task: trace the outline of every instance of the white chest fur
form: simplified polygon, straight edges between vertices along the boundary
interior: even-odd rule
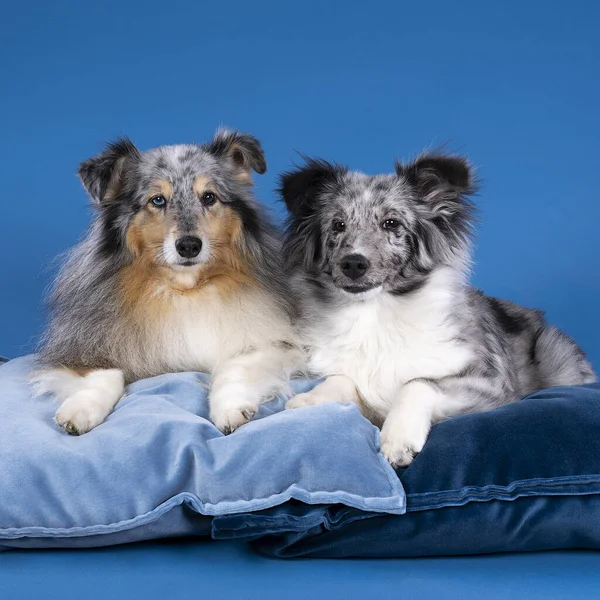
[[[227,293],[208,285],[200,292],[183,294],[157,288],[162,313],[154,312],[151,326],[149,317],[144,320],[147,325],[146,338],[148,342],[148,353],[151,348],[155,359],[160,362],[160,370],[212,370],[223,361],[248,350],[265,346],[275,341],[291,339],[291,326],[285,314],[264,291],[245,286]]]
[[[345,306],[321,315],[314,314],[302,333],[309,348],[309,366],[311,371],[323,376],[342,374],[351,378],[356,384],[362,396],[381,416],[385,415],[403,384],[418,377],[439,378],[457,373],[465,367],[472,357],[472,350],[457,340],[458,330],[448,317],[450,309],[457,296],[448,287],[447,274],[439,273],[420,291],[406,297],[381,294],[365,300],[351,301]]]

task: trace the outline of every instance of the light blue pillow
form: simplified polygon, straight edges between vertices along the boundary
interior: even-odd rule
[[[170,536],[210,533],[210,517],[246,513],[273,507],[292,499],[309,504],[341,504],[369,512],[404,513],[406,498],[398,478],[379,451],[379,431],[363,418],[355,405],[331,404],[309,409],[282,411],[284,399],[278,398],[262,406],[254,421],[225,437],[208,420],[206,375],[195,373],[168,374],[134,383],[105,423],[81,437],[68,436],[52,419],[57,405],[51,397],[32,398],[28,383],[33,357],[25,357],[0,365],[0,547],[64,547],[93,546]],[[293,382],[296,393],[307,390],[315,383],[301,381]]]

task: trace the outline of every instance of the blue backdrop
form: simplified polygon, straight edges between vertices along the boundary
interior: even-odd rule
[[[102,2],[58,1],[3,4],[0,29],[0,163],[3,167],[0,221],[0,354],[15,356],[30,350],[42,327],[41,296],[52,275],[52,258],[76,241],[88,222],[87,200],[75,176],[77,163],[98,151],[105,140],[127,133],[142,149],[159,144],[207,140],[219,123],[252,132],[263,141],[270,169],[258,182],[258,195],[273,205],[275,176],[295,159],[297,151],[333,159],[370,173],[391,170],[393,157],[408,158],[427,146],[448,142],[450,148],[467,154],[478,166],[484,184],[479,200],[482,224],[478,236],[474,280],[485,292],[546,309],[550,319],[576,338],[600,368],[600,254],[597,141],[600,137],[598,3],[576,1],[554,6],[552,2],[287,2],[109,1]]]

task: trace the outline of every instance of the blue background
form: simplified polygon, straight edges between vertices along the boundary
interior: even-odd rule
[[[482,211],[473,281],[487,292],[547,310],[549,318],[576,338],[600,369],[600,200],[598,196],[600,80],[599,3],[590,0],[503,2],[462,1],[316,2],[85,1],[17,2],[2,2],[0,13],[0,254],[0,354],[15,356],[30,350],[42,327],[41,296],[53,273],[52,258],[75,242],[88,223],[87,200],[75,176],[77,163],[100,150],[103,141],[127,133],[142,149],[165,143],[208,140],[219,123],[249,131],[263,140],[270,171],[258,180],[258,195],[273,204],[275,176],[295,159],[297,151],[320,155],[372,173],[391,169],[393,157],[408,158],[425,147],[445,142],[477,163],[484,185],[478,201]],[[276,561],[243,554],[239,546],[196,543],[192,546],[136,547],[73,553],[5,553],[0,571],[10,575],[0,598],[38,597],[47,590],[86,589],[89,597],[118,598],[142,582],[158,596],[196,597],[206,589],[216,597],[240,597],[257,588],[267,597],[303,597],[303,585],[314,580],[328,598],[347,597],[347,586],[364,580],[375,594],[401,590],[406,598],[523,595],[530,597],[592,597],[598,583],[596,554],[579,553],[401,561]]]
[[[178,541],[78,551],[43,552],[9,551],[0,555],[0,571],[2,575],[1,600],[64,600],[72,590],[81,590],[86,600],[122,600],[126,598],[173,600],[208,598],[212,600],[246,600],[258,598],[262,600],[368,600],[380,598],[398,598],[402,600],[508,600],[577,600],[598,598],[600,594],[599,558],[598,552],[549,552],[467,557],[365,560],[361,559],[275,560],[253,553],[240,544],[199,540],[187,543]]]
[[[78,162],[97,152],[104,141],[126,133],[142,148],[186,141],[207,141],[219,123],[251,132],[262,140],[269,164],[268,174],[258,178],[258,194],[265,202],[274,203],[275,176],[297,158],[297,151],[332,159],[372,173],[391,170],[393,157],[408,158],[427,146],[448,142],[451,149],[467,154],[478,167],[484,185],[478,201],[482,211],[473,281],[488,293],[546,309],[550,320],[572,334],[600,367],[600,253],[598,180],[600,124],[596,111],[600,105],[598,3],[573,1],[557,6],[547,2],[198,2],[173,0],[169,2],[63,2],[3,3],[0,21],[0,163],[3,167],[0,221],[0,354],[15,356],[30,350],[42,327],[41,296],[53,273],[52,258],[77,240],[89,220],[86,197],[75,176]]]

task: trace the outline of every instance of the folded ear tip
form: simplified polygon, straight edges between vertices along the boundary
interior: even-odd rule
[[[78,168],[78,175],[82,183],[95,205],[101,205],[113,177],[115,170],[122,168],[124,160],[128,158],[135,160],[140,156],[140,152],[128,137],[121,137],[107,144],[104,150],[99,154],[81,162]]]
[[[267,163],[264,157],[265,156],[260,156],[255,167],[255,171],[259,174],[263,174],[266,173],[267,169]]]
[[[267,165],[263,150],[259,140],[252,135],[223,127],[219,127],[212,141],[205,146],[206,150],[210,153],[217,156],[227,156],[236,163],[237,167],[244,171],[244,180],[249,180],[249,171],[253,170],[259,174],[265,173],[267,169]]]

